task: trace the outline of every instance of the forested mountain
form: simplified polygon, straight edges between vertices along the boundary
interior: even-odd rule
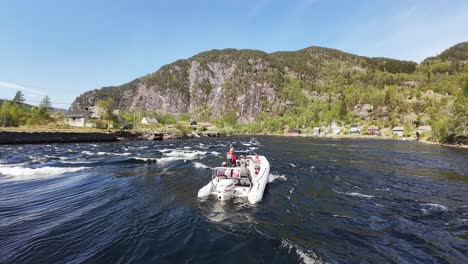
[[[401,125],[412,126],[432,124],[441,137],[454,133],[466,135],[467,131],[468,51],[468,41],[451,47],[437,56],[428,58],[421,63],[384,58],[372,58],[355,55],[329,48],[311,47],[296,51],[268,53],[256,50],[212,50],[163,66],[157,71],[120,86],[107,87],[87,92],[77,97],[71,106],[71,110],[81,110],[95,105],[98,100],[112,98],[117,108],[124,110],[136,109],[150,111],[157,111],[161,114],[178,114],[189,113],[192,118],[216,120],[226,125],[245,124],[241,127],[247,132],[280,132],[286,124],[289,128],[304,128],[336,122],[346,124],[358,122],[386,127]]]

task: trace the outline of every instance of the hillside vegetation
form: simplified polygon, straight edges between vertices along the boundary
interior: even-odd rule
[[[410,130],[420,125],[432,125],[435,138],[442,140],[452,140],[456,135],[467,135],[468,46],[467,42],[455,45],[437,56],[428,58],[421,63],[384,58],[372,58],[359,56],[328,48],[311,47],[291,52],[277,52],[269,54],[261,51],[228,49],[207,51],[162,67],[157,71],[120,86],[103,88],[84,93],[76,99],[71,108],[81,110],[95,105],[98,100],[113,99],[116,107],[124,111],[140,111],[153,112],[157,116],[188,114],[191,119],[212,121],[221,126],[247,133],[281,133],[286,129],[296,128],[309,129],[315,126],[329,125],[332,121],[342,125],[357,123],[382,127],[404,126]]]

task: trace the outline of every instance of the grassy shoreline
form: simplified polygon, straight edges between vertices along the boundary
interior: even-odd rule
[[[0,132],[23,132],[27,133],[42,132],[73,133],[104,133],[106,134],[111,133],[115,134],[123,131],[111,129],[110,131],[94,128],[89,128],[85,127],[81,128],[49,128],[41,126],[39,127],[16,127],[0,128]],[[234,133],[230,135],[249,136],[272,136],[293,137],[322,138],[345,139],[362,139],[385,140],[393,140],[404,141],[404,138],[396,138],[388,136],[362,135],[354,134],[328,135],[314,136],[310,134],[302,134],[299,136],[290,136],[286,134],[270,133]],[[468,149],[468,145],[456,144],[450,144],[438,142],[430,141],[424,138],[416,142],[425,144],[436,145],[457,148]],[[151,131],[139,130],[128,130],[125,132],[136,134],[147,133]],[[407,138],[406,141],[416,141],[416,139],[412,138]]]

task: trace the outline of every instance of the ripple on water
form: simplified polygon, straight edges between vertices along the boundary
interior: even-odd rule
[[[393,262],[450,263],[466,263],[468,258],[466,245],[468,220],[466,168],[467,152],[405,142],[269,137],[227,137],[223,138],[203,138],[184,141],[152,141],[87,144],[69,144],[0,146],[1,157],[0,164],[0,243],[0,263],[49,262],[179,262],[210,263],[222,259],[227,262],[332,263],[360,262],[377,263]],[[250,206],[243,198],[221,203],[215,199],[198,200],[195,193],[211,179],[210,168],[221,164],[227,147],[232,144],[240,154],[256,152],[268,156],[272,171],[263,201]]]

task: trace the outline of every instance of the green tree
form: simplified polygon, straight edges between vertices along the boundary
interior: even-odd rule
[[[344,120],[347,114],[347,109],[344,96],[343,96],[340,107],[339,112],[339,118],[340,120]]]
[[[11,102],[5,101],[1,104],[3,105],[0,107],[0,114],[1,122],[0,124],[4,127],[18,126],[18,125],[22,124],[27,117],[29,113],[28,112],[24,107],[15,102]]]
[[[106,100],[99,100],[96,105],[97,105],[99,116],[100,114],[101,118],[106,124],[108,131],[110,131],[110,128],[117,119],[117,116],[113,113],[115,109],[113,99],[110,99]]]
[[[391,96],[389,91],[387,90],[386,89],[384,101],[384,105],[389,106],[390,106],[391,102]]]
[[[41,102],[39,106],[41,107],[48,108],[50,109],[51,107],[51,103],[50,99],[48,95],[46,95]]]
[[[17,91],[14,98],[13,99],[14,102],[19,103],[24,103],[25,100],[24,95],[20,90],[18,91]]]

